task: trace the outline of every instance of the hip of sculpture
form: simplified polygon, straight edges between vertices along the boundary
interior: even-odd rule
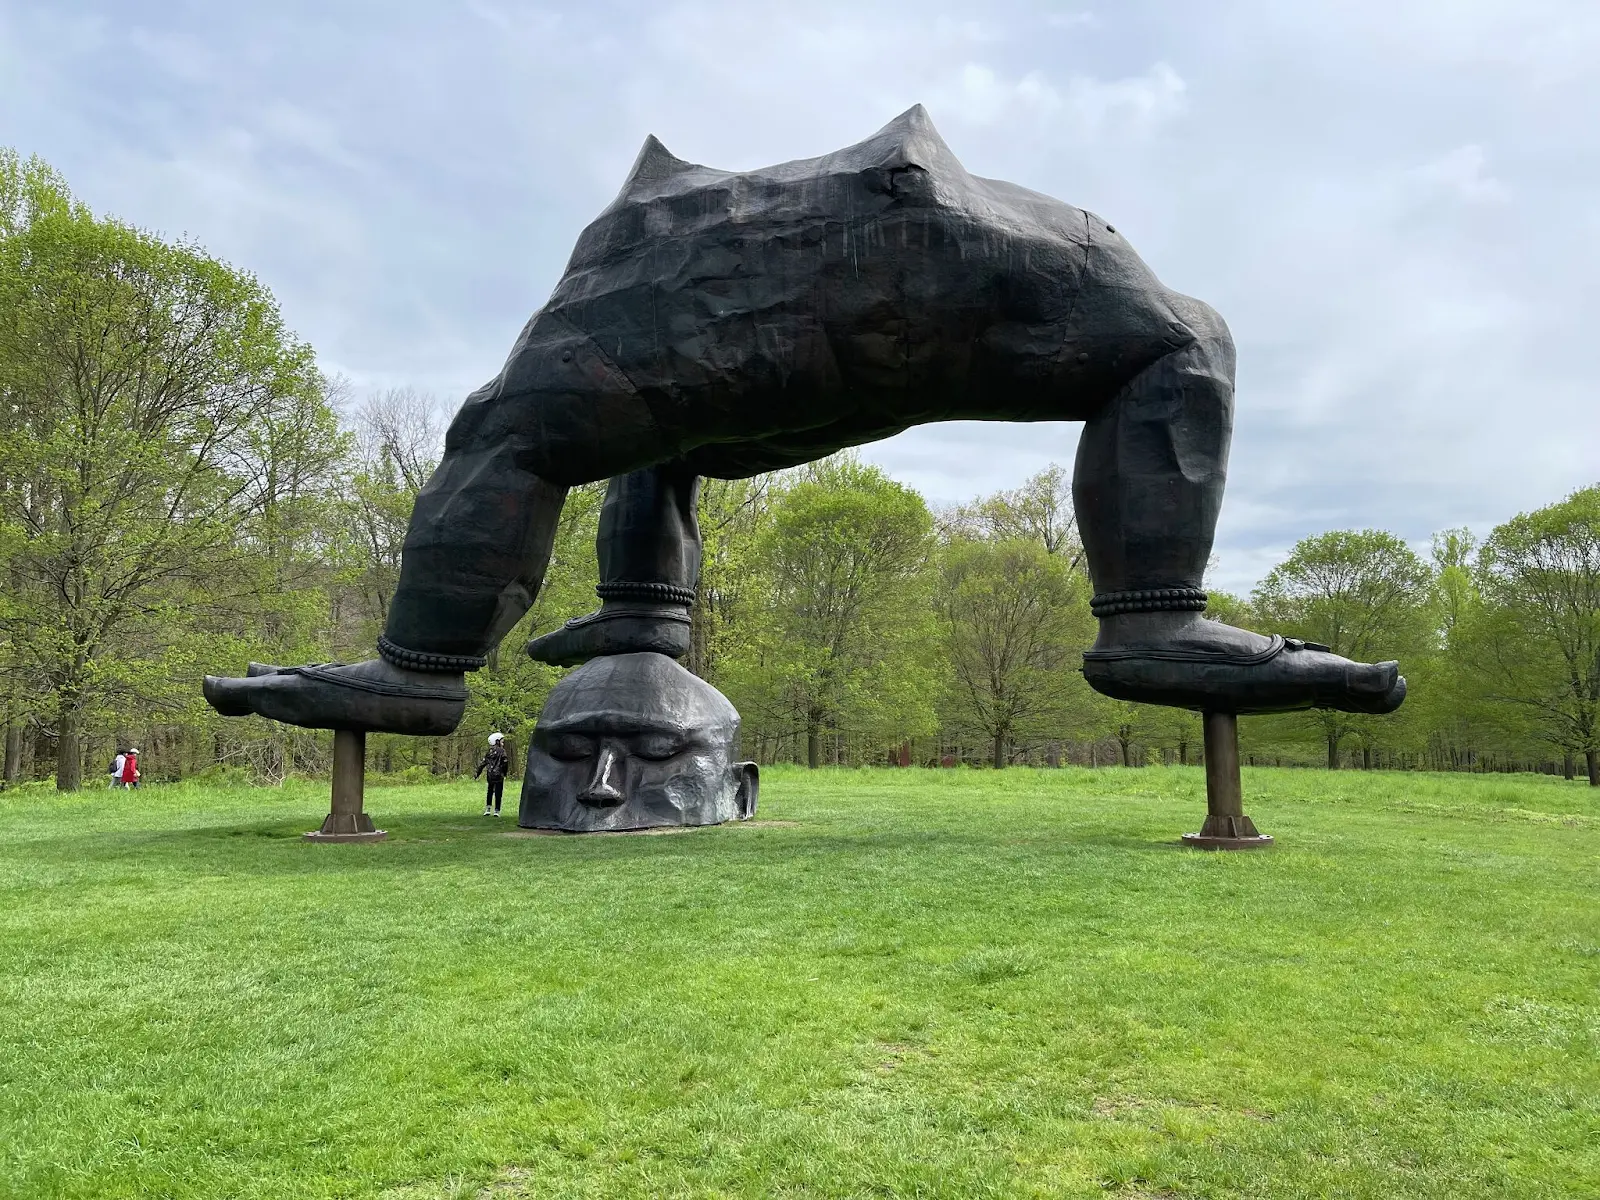
[[[799,464],[924,423],[959,419],[1084,422],[1072,484],[1100,632],[1082,667],[1091,686],[1117,698],[1235,715],[1321,707],[1376,714],[1397,709],[1406,691],[1396,663],[1353,663],[1318,646],[1205,620],[1202,583],[1223,495],[1234,406],[1234,347],[1224,321],[1205,304],[1165,288],[1113,226],[1091,213],[1014,185],[968,175],[918,105],[863,142],[827,156],[741,173],[683,163],[649,138],[616,200],[583,232],[551,300],[528,321],[498,376],[468,397],[449,429],[443,459],[416,504],[378,658],[357,664],[255,669],[244,679],[206,677],[205,696],[224,715],[255,713],[302,726],[434,735],[454,730],[467,699],[463,673],[477,669],[537,596],[568,487],[609,478],[598,536],[600,609],[530,642],[533,657],[566,666],[614,656],[683,656],[701,556],[694,495],[699,477],[735,478]],[[610,829],[578,795],[590,782],[537,744],[530,756],[521,823]],[[701,805],[619,805],[640,823],[699,823],[741,815],[726,753],[694,769],[721,798]],[[690,702],[671,674],[618,663],[614,671],[579,671],[551,693],[564,722],[570,700],[640,686]],[[547,706],[536,742],[558,721]]]

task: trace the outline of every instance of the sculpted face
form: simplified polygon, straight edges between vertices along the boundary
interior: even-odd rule
[[[554,687],[542,711],[530,746],[519,814],[519,826],[580,832],[615,831],[655,827],[715,824],[754,815],[759,779],[755,764],[733,762],[738,730],[738,714],[719,692],[663,654],[641,653],[596,657]]]

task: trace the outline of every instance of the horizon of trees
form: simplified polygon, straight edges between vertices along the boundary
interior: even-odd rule
[[[368,657],[385,620],[412,503],[439,455],[445,421],[433,398],[402,387],[354,400],[344,382],[324,375],[259,282],[186,241],[169,241],[88,212],[47,164],[0,149],[0,556],[0,716],[4,786],[53,777],[64,791],[96,778],[119,745],[140,745],[146,780],[229,774],[268,782],[327,767],[329,734],[212,714],[198,692],[202,673],[241,673],[248,659],[297,663]],[[705,551],[687,666],[723,690],[742,712],[745,752],[760,762],[1130,766],[1198,761],[1200,726],[1196,714],[1108,700],[1087,688],[1077,667],[1096,630],[1066,472],[1055,465],[1012,489],[944,510],[848,452],[788,472],[703,485],[699,504]],[[1440,532],[1425,556],[1384,530],[1336,530],[1303,539],[1247,597],[1213,593],[1208,617],[1324,643],[1355,659],[1399,658],[1411,687],[1406,706],[1388,718],[1319,712],[1244,719],[1241,743],[1249,763],[1454,770],[1546,770],[1600,782],[1600,483],[1499,525],[1481,542],[1465,529]],[[526,639],[594,606],[594,540],[603,482],[570,493],[545,585],[529,615],[469,683],[473,695],[460,731],[444,739],[369,738],[372,768],[424,778],[470,771],[491,728],[525,748],[544,696],[562,674],[523,655]]]

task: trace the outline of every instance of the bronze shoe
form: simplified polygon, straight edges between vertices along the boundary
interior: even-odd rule
[[[569,620],[560,628],[531,640],[526,651],[535,660],[558,666],[577,665],[601,656],[641,652],[659,653],[672,658],[682,658],[690,648],[691,620],[686,606],[615,602],[607,601],[596,612]]]
[[[1347,659],[1319,644],[1273,635],[1259,652],[1243,653],[1184,646],[1098,647],[1084,653],[1083,675],[1093,689],[1118,699],[1208,711],[1242,714],[1274,713],[1316,708],[1381,715],[1398,709],[1406,696],[1406,683],[1394,661],[1366,664]]]
[[[227,716],[258,715],[303,727],[436,736],[452,733],[462,717],[468,694],[462,673],[426,672],[400,668],[381,658],[354,664],[331,663],[282,668],[252,663],[246,678],[204,677],[204,697],[218,713]]]

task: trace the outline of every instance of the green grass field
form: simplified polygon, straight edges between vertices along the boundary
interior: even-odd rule
[[[530,837],[481,817],[474,784],[370,790],[367,805],[392,837],[385,845],[312,846],[297,840],[326,810],[324,786],[206,791],[195,787],[0,796],[0,1197],[606,1197],[635,1196],[1594,1197],[1600,1194],[1600,807],[1588,787],[1549,779],[1247,770],[1247,810],[1280,844],[1269,852],[1207,855],[1174,844],[1204,811],[1198,770],[1155,770],[768,772],[757,824],[652,836]]]

